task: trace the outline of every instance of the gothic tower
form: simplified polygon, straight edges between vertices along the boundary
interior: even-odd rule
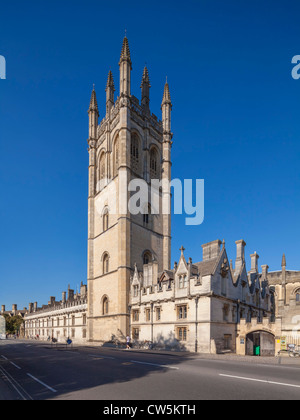
[[[93,89],[89,110],[89,185],[88,208],[88,326],[89,340],[102,342],[110,340],[113,336],[124,338],[129,332],[129,307],[130,279],[136,267],[141,272],[144,265],[157,261],[159,271],[170,268],[171,218],[169,214],[162,214],[161,201],[164,197],[170,205],[170,192],[162,192],[162,188],[156,188],[156,194],[159,198],[159,208],[153,208],[150,188],[152,179],[171,181],[171,150],[172,144],[171,121],[171,111],[172,107],[169,88],[166,82],[162,104],[162,122],[150,111],[150,82],[148,68],[144,69],[141,85],[141,102],[131,94],[131,75],[132,67],[131,56],[127,37],[124,37],[119,65],[120,77],[120,90],[118,98],[114,98],[115,89],[112,71],[109,72],[106,87],[106,99],[105,116],[98,126],[99,112],[95,89]],[[138,203],[142,210],[137,214],[129,210],[128,202],[137,192],[131,187],[129,192],[129,186],[132,180],[143,180],[147,188],[148,202]]]

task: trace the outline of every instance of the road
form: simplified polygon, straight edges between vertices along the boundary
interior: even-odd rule
[[[292,365],[279,365],[277,361],[270,363],[263,363],[256,358],[246,361],[233,358],[228,360],[190,355],[179,355],[159,354],[103,348],[86,348],[63,350],[51,349],[50,345],[37,342],[10,340],[12,341],[0,341],[0,400],[141,400],[145,401],[160,400],[178,401],[197,400],[300,400],[300,360]]]

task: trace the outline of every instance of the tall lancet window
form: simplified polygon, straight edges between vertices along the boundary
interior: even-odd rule
[[[143,264],[145,265],[149,265],[147,264],[151,263],[152,259],[152,256],[150,252],[149,251],[145,251],[147,252],[144,252],[143,257]]]
[[[106,175],[105,168],[105,153],[103,152],[100,157],[99,172],[100,170],[100,182],[104,180],[105,178],[105,173]],[[101,190],[104,186],[103,183],[101,183]]]
[[[109,226],[109,212],[107,208],[106,208],[103,213],[103,230],[104,232],[108,230]]]
[[[103,256],[103,275],[109,273],[109,257],[108,253],[105,253]]]
[[[152,228],[152,213],[151,206],[149,203],[148,206],[145,207],[143,217],[143,223],[144,227],[151,228]]]
[[[136,134],[132,134],[131,141],[131,167],[133,171],[138,173],[139,171],[139,160],[140,156],[139,145],[139,140],[137,135]]]
[[[118,171],[120,164],[120,157],[119,142],[119,138],[117,138],[115,142],[114,153],[114,176],[116,176],[118,175]]]
[[[150,152],[150,175],[151,179],[158,179],[158,165],[159,167],[158,160],[158,154],[155,148],[152,148]]]
[[[103,315],[107,315],[109,312],[109,301],[106,295],[103,299],[102,304],[102,313]]]

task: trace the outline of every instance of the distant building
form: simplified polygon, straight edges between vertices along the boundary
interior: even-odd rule
[[[23,308],[23,310],[18,310],[17,308],[17,304],[13,304],[11,310],[7,311],[5,305],[2,305],[1,308],[1,314],[2,316],[6,315],[11,317],[15,316],[19,316],[23,318],[27,312],[27,308]]]
[[[55,297],[51,297],[49,303],[39,308],[37,303],[30,303],[28,312],[25,317],[25,338],[36,338],[37,336],[42,340],[52,339],[54,338],[59,342],[65,342],[69,337],[73,342],[80,343],[85,342],[87,337],[87,286],[81,283],[80,292],[74,295],[74,290],[68,289],[68,296],[63,292],[61,301],[57,302]]]

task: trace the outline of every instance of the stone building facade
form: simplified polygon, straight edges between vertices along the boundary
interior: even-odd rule
[[[68,289],[68,295],[63,292],[61,301],[56,301],[55,297],[50,297],[48,304],[41,307],[37,303],[30,303],[25,316],[24,334],[25,338],[38,338],[42,340],[55,339],[59,342],[65,342],[69,337],[75,343],[79,344],[86,342],[87,338],[87,286],[82,284],[79,293],[74,294],[74,290]]]
[[[134,339],[157,343],[163,347],[167,346],[176,348],[180,347],[186,350],[207,353],[216,353],[224,351],[236,351],[237,327],[241,320],[250,323],[254,320],[270,319],[272,314],[272,304],[271,293],[267,282],[262,280],[258,271],[256,253],[252,257],[252,270],[247,274],[244,249],[246,244],[243,240],[236,242],[237,248],[237,257],[234,270],[229,261],[224,242],[216,241],[203,245],[203,261],[194,264],[191,259],[186,260],[182,246],[179,262],[172,270],[165,270],[159,273],[156,261],[144,266],[143,272],[139,272],[137,266],[131,281],[131,332]]]
[[[281,271],[270,273],[267,265],[262,265],[262,273],[258,268],[258,253],[252,254],[250,271],[246,269],[244,240],[236,241],[237,254],[234,267],[228,257],[224,241],[216,240],[202,246],[203,256],[202,261],[194,263],[191,259],[186,259],[183,246],[178,263],[171,268],[171,215],[161,212],[161,201],[171,204],[171,195],[157,186],[156,193],[160,202],[158,211],[154,211],[150,201],[151,180],[171,181],[171,153],[172,145],[171,116],[172,106],[169,85],[165,84],[161,109],[161,121],[150,110],[150,82],[148,68],[144,68],[141,85],[141,101],[131,94],[131,78],[132,64],[128,41],[125,36],[119,63],[120,90],[116,100],[113,76],[109,71],[106,87],[106,103],[101,122],[95,89],[93,89],[88,112],[89,120],[88,152],[89,156],[88,225],[88,263],[87,284],[76,294],[69,288],[68,298],[64,292],[60,302],[51,297],[48,304],[38,308],[37,303],[29,305],[29,309],[25,315],[25,336],[45,339],[52,337],[64,342],[68,336],[76,343],[104,343],[116,339],[123,341],[128,334],[137,342],[150,341],[163,347],[208,353],[231,351],[240,354],[254,354],[259,348],[260,354],[273,354],[280,348],[282,335],[294,332],[300,316],[300,272],[287,271],[284,256]],[[149,200],[139,204],[144,210],[136,215],[130,212],[126,204],[132,196],[128,186],[132,180],[145,180]]]
[[[300,271],[290,270],[287,269],[286,257],[283,254],[282,263],[282,270],[268,273],[268,280],[270,287],[274,294],[275,314],[276,319],[280,319],[282,324],[281,328],[282,336],[289,337],[297,337],[300,332]],[[298,343],[300,346],[300,340],[298,337]]]
[[[169,215],[163,215],[161,211],[153,217],[150,202],[142,203],[144,214],[133,214],[128,207],[129,183],[133,180],[144,180],[150,193],[151,179],[171,179],[171,156],[172,136],[170,124],[172,107],[168,83],[166,83],[162,103],[162,122],[150,110],[150,83],[148,69],[144,68],[141,85],[141,102],[131,94],[131,78],[132,62],[127,38],[125,36],[123,43],[119,64],[120,72],[120,89],[118,99],[114,99],[115,88],[111,70],[108,76],[106,88],[106,103],[105,116],[98,126],[99,111],[95,91],[93,89],[89,110],[89,186],[88,209],[88,315],[89,340],[101,342],[108,340],[113,336],[124,338],[129,330],[130,280],[135,263],[141,271],[143,264],[154,259],[157,263],[160,271],[170,266],[171,220]],[[116,203],[114,211],[110,208]],[[159,197],[161,192],[157,190]]]
[[[27,308],[23,308],[22,310],[18,310],[18,306],[17,304],[13,304],[11,310],[6,310],[6,309],[5,305],[2,305],[1,308],[1,314],[2,316],[6,315],[11,317],[15,316],[19,316],[23,318],[27,312]]]

